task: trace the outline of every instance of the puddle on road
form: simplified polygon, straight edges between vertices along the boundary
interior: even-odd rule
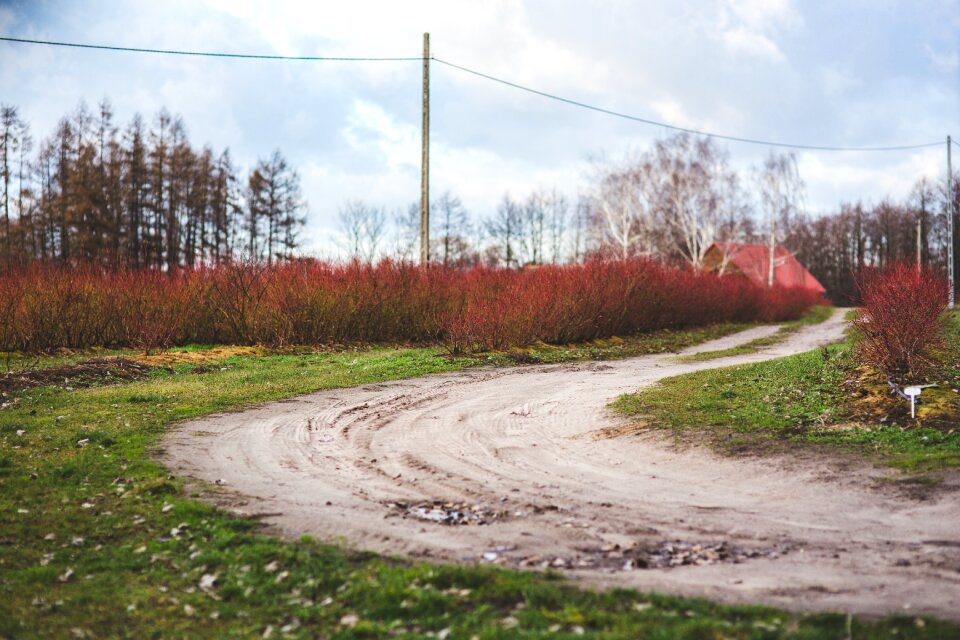
[[[750,549],[723,542],[694,543],[685,541],[663,541],[652,545],[635,545],[623,548],[619,545],[609,545],[602,547],[581,547],[576,556],[547,556],[537,555],[525,556],[509,555],[500,550],[485,553],[477,558],[465,558],[465,560],[481,560],[488,563],[525,568],[572,570],[593,569],[617,571],[627,571],[647,569],[667,569],[684,566],[705,566],[722,563],[738,564],[748,560],[764,558],[775,559],[789,552],[790,546],[780,545],[765,549]]]
[[[480,504],[438,501],[412,503],[395,502],[387,503],[388,507],[401,516],[448,526],[467,525],[483,525],[503,520],[508,516],[507,512],[496,510]]]

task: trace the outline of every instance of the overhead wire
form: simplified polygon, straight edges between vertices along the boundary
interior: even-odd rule
[[[201,57],[302,61],[422,61],[424,57],[347,57],[325,56],[295,56],[214,52],[115,46],[40,40],[0,36],[0,41],[98,50],[173,55]]]
[[[527,92],[574,106],[625,119],[672,130],[736,142],[759,145],[808,150],[833,151],[862,151],[866,152],[883,151],[897,151],[918,149],[942,145],[943,141],[905,145],[865,147],[850,147],[817,145],[772,141],[730,135],[674,125],[667,123],[620,112],[571,99],[523,85],[465,67],[433,56],[434,61],[470,74]]]
[[[665,129],[740,143],[792,149],[840,152],[885,152],[913,150],[938,146],[942,141],[916,144],[881,146],[834,146],[784,142],[737,136],[675,125],[598,106],[537,89],[469,68],[431,55],[429,59],[446,66],[499,84],[573,106],[619,118]],[[117,46],[54,41],[0,36],[0,41],[96,50],[202,57],[293,61],[424,61],[423,56],[387,57],[321,56],[296,56],[198,51]],[[954,144],[960,145],[955,139]]]

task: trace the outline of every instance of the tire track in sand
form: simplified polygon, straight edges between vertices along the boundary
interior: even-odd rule
[[[756,353],[700,362],[678,362],[669,355],[639,357],[618,361],[473,370],[355,388],[328,390],[235,413],[214,415],[174,427],[164,440],[165,462],[179,475],[207,481],[222,479],[235,495],[221,500],[243,512],[278,514],[264,519],[284,534],[345,540],[358,549],[456,562],[476,562],[495,549],[496,561],[516,566],[541,566],[561,558],[572,579],[599,586],[630,586],[736,602],[761,602],[793,609],[854,611],[871,615],[905,610],[960,620],[960,561],[950,547],[960,539],[960,502],[955,491],[941,491],[936,498],[921,503],[875,487],[877,478],[890,472],[861,467],[839,471],[835,464],[804,456],[738,460],[719,457],[700,448],[678,451],[655,432],[603,441],[579,436],[623,423],[604,408],[618,395],[685,372],[764,360],[802,352],[839,339],[844,325],[840,309],[826,323],[805,328],[780,343]],[[647,547],[666,540],[724,544],[760,552],[744,562],[627,571],[616,561],[576,567],[615,545]],[[480,505],[503,516],[485,526],[446,526],[404,516],[389,503],[415,503],[436,500]],[[685,353],[725,349],[775,332],[778,327],[759,327],[689,349]]]

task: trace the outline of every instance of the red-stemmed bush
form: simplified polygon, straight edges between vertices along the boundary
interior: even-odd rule
[[[861,335],[856,352],[860,361],[874,367],[889,376],[918,375],[934,363],[936,354],[943,346],[943,314],[948,302],[949,285],[943,275],[928,268],[918,268],[916,264],[900,262],[878,269],[866,269],[857,275],[857,285],[863,305],[853,323]]]
[[[130,346],[149,351],[180,344],[263,344],[272,346],[358,342],[444,343],[453,354],[529,345],[534,342],[568,343],[666,328],[681,328],[721,322],[776,321],[796,318],[819,297],[803,290],[759,287],[742,278],[700,274],[648,260],[592,260],[581,264],[518,270],[479,268],[464,270],[436,266],[425,270],[406,262],[332,264],[308,259],[269,264],[248,261],[174,272],[37,265],[0,276],[0,351],[47,351],[65,347]]]

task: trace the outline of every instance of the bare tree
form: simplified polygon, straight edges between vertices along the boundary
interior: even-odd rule
[[[386,212],[383,208],[369,205],[359,200],[349,200],[341,208],[339,212],[340,230],[348,240],[351,256],[371,262],[376,258],[386,227]]]
[[[508,267],[521,265],[523,257],[520,253],[521,249],[519,240],[522,232],[522,206],[511,198],[509,194],[505,194],[493,217],[487,220],[485,226],[492,243],[487,252],[488,261],[496,264],[503,263]]]
[[[656,246],[657,224],[655,220],[657,208],[657,195],[655,188],[653,160],[648,152],[634,157],[629,157],[619,164],[597,166],[596,185],[590,197],[595,226],[598,230],[602,245],[610,246],[619,257],[624,258],[634,255],[652,253]]]
[[[435,247],[431,251],[431,255],[445,266],[462,263],[471,248],[467,239],[471,231],[471,227],[468,214],[459,198],[446,191],[431,205],[432,213],[431,218],[437,221],[439,235],[434,240]]]
[[[412,261],[418,257],[418,251],[420,235],[420,214],[419,203],[413,202],[405,208],[401,207],[395,210],[392,215],[393,221],[393,253],[403,261]]]
[[[546,209],[547,239],[547,244],[550,250],[550,260],[554,263],[559,263],[563,260],[564,243],[567,227],[567,220],[569,213],[569,204],[565,196],[553,188],[543,196]]]
[[[768,284],[771,288],[775,281],[775,270],[777,265],[776,250],[779,235],[778,229],[789,228],[795,219],[801,215],[804,189],[804,184],[799,175],[795,154],[777,154],[772,152],[765,161],[763,167],[756,172],[756,177],[761,204],[767,223],[769,250]]]
[[[581,262],[587,252],[588,242],[588,237],[592,221],[591,200],[588,196],[581,194],[578,198],[573,215],[571,234],[571,254],[570,258],[572,262],[577,263]]]
[[[268,262],[283,255],[288,256],[297,245],[296,230],[305,222],[302,213],[304,205],[301,193],[299,176],[295,170],[291,169],[278,150],[267,159],[259,161],[250,179],[248,196],[251,221],[251,229],[257,229],[260,220],[265,228],[260,230],[265,236],[263,248]],[[251,244],[251,255],[256,255],[254,251],[255,247]]]
[[[547,206],[546,199],[542,192],[537,191],[530,194],[523,206],[522,213],[521,234],[520,243],[523,248],[523,252],[532,264],[541,264],[544,260],[544,247],[547,217]]]
[[[0,108],[0,182],[3,190],[0,205],[3,211],[4,263],[9,264],[13,259],[10,205],[11,195],[11,181],[13,173],[13,159],[17,154],[21,141],[18,133],[20,129],[20,120],[16,107],[3,104]]]
[[[736,175],[728,168],[726,155],[708,138],[695,138],[687,134],[680,134],[656,145],[656,174],[662,218],[670,232],[669,237],[677,254],[697,271],[702,269],[704,256],[712,244],[719,239],[724,226],[731,235],[736,233],[736,223],[740,218],[736,213]]]

